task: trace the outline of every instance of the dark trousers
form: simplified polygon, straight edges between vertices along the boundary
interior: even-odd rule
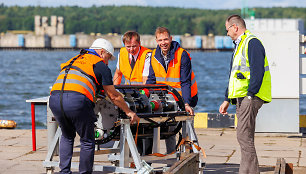
[[[146,137],[140,138],[138,136],[137,143],[137,148],[138,152],[141,156],[146,155],[152,154],[153,139],[149,137],[145,138]],[[138,130],[138,134],[147,134],[152,133],[150,129],[149,131],[148,129],[149,128],[140,123],[139,126]],[[135,135],[137,130],[137,126],[135,125],[131,125],[131,129],[132,133],[133,134]]]
[[[165,139],[166,148],[167,154],[169,154],[175,151],[176,149],[176,135],[173,135],[169,137],[170,138]],[[169,126],[169,132],[173,132],[176,128],[176,126]]]
[[[71,173],[71,161],[73,153],[74,138],[75,138],[77,132],[80,138],[81,147],[80,154],[79,173],[92,173],[92,171],[94,156],[95,141],[94,134],[94,122],[96,121],[96,117],[94,113],[93,106],[92,102],[85,96],[79,93],[70,92],[72,93],[63,93],[63,108],[67,118],[64,118],[61,111],[60,100],[60,94],[58,93],[51,94],[49,101],[49,106],[61,128],[62,134],[60,141],[60,165],[61,173]]]
[[[236,114],[238,119],[237,130],[237,139],[240,145],[241,151],[241,159],[239,171],[239,174],[258,174],[259,172],[259,167],[258,160],[254,143],[255,125],[256,118],[258,111],[264,103],[261,99],[257,97],[253,97],[253,99],[249,99],[246,97],[242,98],[238,98],[236,108]]]

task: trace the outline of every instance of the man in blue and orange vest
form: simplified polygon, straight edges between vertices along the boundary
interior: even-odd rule
[[[122,79],[122,74],[125,78],[125,84],[137,85],[138,84],[145,84],[149,71],[151,52],[153,52],[149,49],[142,46],[141,45],[140,41],[140,37],[138,33],[134,31],[127,31],[123,36],[123,42],[125,46],[120,49],[120,54],[119,52],[118,59],[116,69],[113,80],[114,81],[114,85],[118,85],[120,84]]]
[[[156,40],[157,44],[158,44],[157,48],[153,50],[151,58],[151,62],[149,70],[149,74],[147,84],[165,84],[170,86],[176,89],[180,93],[184,100],[185,104],[185,110],[194,116],[193,106],[194,108],[197,104],[198,99],[197,92],[197,84],[195,80],[195,76],[192,70],[191,59],[190,55],[187,51],[180,47],[179,43],[175,41],[172,41],[172,38],[168,29],[164,27],[158,27],[155,32]],[[176,144],[175,135],[174,135],[167,139],[166,138],[167,153],[170,153],[176,150],[175,148]],[[174,129],[173,127],[169,129]]]
[[[51,95],[49,99],[49,105],[62,131],[62,134],[60,142],[60,162],[59,166],[61,170],[60,173],[71,173],[71,162],[73,151],[74,138],[75,138],[77,132],[80,137],[81,148],[80,154],[79,173],[92,173],[95,145],[94,124],[97,120],[94,110],[94,104],[96,93],[103,89],[112,102],[124,111],[131,120],[131,123],[138,122],[139,118],[134,112],[130,110],[119,92],[118,93],[113,84],[111,72],[107,65],[109,60],[114,59],[114,49],[111,43],[104,39],[100,38],[95,40],[89,49],[82,49],[79,55],[76,56],[61,65],[61,71],[51,90]]]

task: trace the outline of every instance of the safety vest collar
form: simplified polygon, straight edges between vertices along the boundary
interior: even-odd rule
[[[94,49],[84,49],[89,52],[86,54],[96,55],[94,56],[100,57],[103,63],[106,64],[104,59],[101,57],[100,56]]]
[[[240,50],[242,45],[243,45],[243,43],[247,37],[250,33],[249,29],[248,31],[247,29],[241,37],[241,39],[237,47],[234,57],[238,54],[238,50]]]
[[[93,49],[84,49],[89,52],[87,53],[89,54],[96,55],[96,56],[100,57],[98,53]]]

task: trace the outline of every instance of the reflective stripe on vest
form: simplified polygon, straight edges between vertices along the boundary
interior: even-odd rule
[[[127,85],[131,84],[132,85],[142,85],[144,83],[142,82],[131,81],[130,84],[126,79],[125,81],[126,86]]]
[[[95,84],[92,80],[92,79],[80,72],[76,70],[72,69],[71,69],[68,74],[67,77],[71,74],[80,76],[81,77],[86,78],[86,80],[88,80],[93,88],[93,90],[92,90],[89,86],[89,90],[90,89],[93,91],[96,91],[97,89]],[[61,71],[59,75],[60,77],[60,75],[64,75],[65,73],[65,71]],[[80,81],[80,83],[84,84],[87,86],[81,85],[84,86],[86,88],[88,87],[85,83]],[[69,80],[68,78],[66,81],[67,84],[67,80]],[[57,83],[58,79],[57,81],[54,83]]]
[[[125,47],[121,48],[120,50],[119,69],[121,71],[125,78],[125,84],[143,84],[143,76],[142,76],[146,58],[147,58],[147,54],[153,50],[151,50],[149,49],[141,46],[140,49],[139,54],[134,67],[132,71],[132,69],[130,65],[129,56],[129,54]]]
[[[167,78],[161,77],[156,77],[156,81],[163,81],[176,82],[180,82],[180,78],[176,78],[166,77]]]
[[[244,97],[247,95],[250,77],[250,69],[247,52],[248,52],[248,44],[251,39],[255,38],[257,37],[253,35],[247,30],[246,29],[245,35],[242,36],[242,39],[239,45],[235,55],[234,55],[232,68],[229,82],[228,91],[228,98],[235,98]],[[265,71],[261,87],[259,91],[255,96],[257,96],[263,100],[267,102],[270,102],[272,97],[271,96],[271,78],[267,58],[266,56],[264,62],[265,60],[264,69]],[[236,74],[240,73],[246,78],[244,79],[238,78]]]
[[[76,84],[81,86],[85,88],[91,95],[92,96],[94,96],[94,91],[89,87],[85,83],[78,80],[72,79],[66,79],[65,85],[66,84]],[[63,83],[63,79],[59,79],[53,84],[61,84]]]
[[[250,71],[249,67],[235,66],[232,68],[232,71],[238,70],[242,72],[249,72]],[[269,71],[269,66],[266,66],[264,67],[265,71]]]

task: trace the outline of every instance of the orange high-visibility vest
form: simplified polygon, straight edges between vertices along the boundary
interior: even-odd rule
[[[101,61],[103,61],[103,59],[95,55],[89,54],[85,54],[78,57],[72,65],[68,73],[64,87],[64,91],[74,91],[83,94],[92,101],[94,101],[94,98],[96,94],[97,87],[99,84],[94,73],[93,66],[97,63]],[[61,64],[61,71],[51,90],[51,92],[56,90],[61,91],[65,74],[65,68],[75,57],[65,63]]]
[[[125,78],[125,84],[143,84],[143,77],[142,75],[145,63],[145,60],[148,53],[153,51],[149,49],[141,46],[139,54],[134,67],[132,71],[132,69],[130,65],[128,52],[126,48],[124,47],[120,49],[120,55],[119,68]]]
[[[156,80],[156,84],[165,84],[170,86],[174,88],[182,95],[181,85],[180,76],[181,59],[184,49],[180,48],[178,48],[175,53],[175,55],[174,59],[169,62],[167,73],[165,70],[163,66],[155,57],[155,55],[156,49],[154,49],[152,53],[151,64],[155,74]],[[197,84],[195,78],[194,72],[192,70],[191,79],[191,97],[195,96],[197,93]],[[190,55],[187,51],[187,53],[190,58]]]

